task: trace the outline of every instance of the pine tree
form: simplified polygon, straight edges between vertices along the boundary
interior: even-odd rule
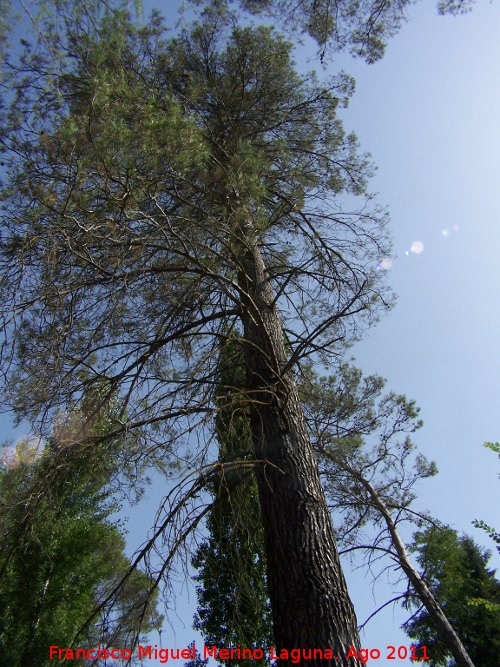
[[[239,331],[245,370],[244,400],[248,403],[252,449],[263,527],[274,635],[278,647],[330,647],[345,665],[349,645],[358,645],[357,624],[338,559],[333,530],[294,377],[305,357],[334,358],[343,342],[357,335],[392,301],[375,266],[387,252],[386,215],[371,206],[365,185],[372,168],[352,135],[346,135],[335,111],[352,92],[352,81],[343,74],[321,85],[313,75],[300,76],[293,67],[291,45],[268,28],[238,28],[230,14],[210,10],[194,28],[166,41],[157,17],[149,27],[136,29],[119,13],[83,23],[66,18],[65,31],[54,36],[57,49],[24,52],[18,72],[13,64],[8,81],[16,100],[3,117],[2,143],[9,176],[4,191],[0,292],[5,339],[6,399],[21,418],[39,419],[42,430],[46,418],[96,384],[105,387],[103,401],[114,394],[123,403],[106,438],[135,433],[142,462],[151,462],[150,453],[179,462],[206,463],[208,448],[189,454],[186,448],[209,441],[212,417],[218,410],[215,394],[218,348],[231,330]],[[164,556],[166,564],[182,540],[176,536]],[[349,212],[342,212],[340,196],[348,197]],[[173,523],[166,521],[157,536]]]

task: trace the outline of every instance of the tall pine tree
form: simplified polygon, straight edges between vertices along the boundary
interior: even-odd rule
[[[372,207],[365,187],[372,167],[358,149],[355,137],[345,134],[336,111],[352,92],[352,81],[342,74],[326,83],[295,71],[289,43],[268,28],[239,28],[229,13],[211,10],[190,30],[164,41],[160,20],[138,30],[120,13],[74,21],[69,15],[34,53],[28,44],[17,69],[13,62],[7,79],[13,102],[3,115],[1,140],[9,177],[3,189],[4,212],[0,253],[0,295],[4,332],[2,355],[7,402],[21,418],[38,419],[41,430],[53,411],[70,405],[95,384],[105,387],[103,401],[115,394],[123,403],[106,438],[136,433],[144,462],[159,454],[183,462],[194,442],[208,443],[211,419],[219,408],[216,397],[218,349],[230,329],[239,330],[245,369],[244,398],[247,404],[267,563],[274,636],[278,648],[330,648],[344,665],[350,645],[358,646],[357,623],[340,566],[332,526],[295,381],[296,370],[307,356],[319,355],[325,362],[391,303],[376,264],[388,251],[385,214]],[[205,463],[210,451],[201,447],[191,462]],[[348,212],[342,210],[341,197],[348,198]]]

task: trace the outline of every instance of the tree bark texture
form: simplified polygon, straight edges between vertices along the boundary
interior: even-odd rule
[[[346,657],[351,646],[359,649],[356,615],[350,599],[338,556],[331,519],[319,477],[317,462],[310,441],[295,382],[290,371],[286,369],[287,358],[280,316],[275,303],[274,294],[259,247],[255,241],[247,241],[241,255],[238,280],[243,308],[242,318],[244,328],[247,386],[251,407],[251,425],[255,459],[267,462],[256,468],[268,566],[268,584],[273,616],[274,636],[278,653],[281,648],[332,649],[333,660],[316,659],[306,661],[310,667],[323,667],[327,665],[360,665],[359,660]],[[284,667],[292,666],[291,659],[279,662]]]

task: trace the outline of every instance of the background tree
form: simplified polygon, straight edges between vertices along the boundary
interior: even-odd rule
[[[496,549],[500,552],[500,533],[496,529],[492,527],[482,520],[475,520],[472,522],[475,527],[480,529],[486,531],[491,539],[497,544]],[[485,442],[484,446],[498,454],[500,459],[500,443]]]
[[[219,361],[219,383],[217,391],[219,410],[215,421],[220,461],[248,461],[249,466],[221,472],[213,482],[211,490],[215,500],[206,523],[208,535],[195,554],[191,562],[196,569],[198,609],[193,627],[202,633],[206,645],[225,647],[263,648],[273,645],[271,612],[267,588],[264,538],[254,468],[251,462],[252,447],[248,405],[241,400],[241,392],[244,387],[245,369],[239,345],[233,340],[222,345]],[[244,667],[253,664],[269,664],[268,658],[257,661],[229,659],[225,664]]]
[[[151,592],[151,583],[145,573],[138,570],[131,572],[113,605],[94,612],[130,569],[130,561],[124,554],[125,543],[120,526],[108,518],[118,507],[111,497],[109,452],[79,448],[72,437],[71,443],[51,439],[40,454],[26,441],[19,443],[14,454],[4,460],[0,473],[0,519],[2,546],[0,557],[0,642],[2,665],[16,667],[51,664],[48,651],[51,645],[65,647],[100,644],[111,647],[130,648],[139,636],[159,626],[162,620],[156,611],[157,594]],[[75,422],[71,425],[60,422],[56,431],[70,433]],[[67,664],[80,664],[79,660]]]
[[[498,654],[500,647],[500,613],[483,605],[469,604],[479,597],[496,605],[500,602],[500,582],[496,579],[494,571],[487,568],[490,552],[484,551],[467,535],[460,536],[451,528],[443,526],[416,533],[411,550],[417,554],[417,560],[423,569],[425,578],[439,599],[448,618],[460,636],[475,665],[494,667],[498,662]],[[433,619],[422,607],[419,599],[413,595],[408,606],[417,607],[417,611],[404,627],[409,636],[421,645],[425,645],[431,661],[430,666],[444,665],[451,667],[457,664],[451,657],[442,636]]]

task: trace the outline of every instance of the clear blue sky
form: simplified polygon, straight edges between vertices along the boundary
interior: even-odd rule
[[[437,462],[440,473],[436,478],[421,483],[415,507],[425,509],[460,531],[467,531],[479,542],[490,548],[487,537],[470,525],[478,517],[500,528],[498,462],[496,456],[481,446],[484,440],[500,440],[500,224],[500,4],[481,1],[471,14],[461,17],[438,17],[434,2],[418,2],[410,11],[411,20],[390,43],[383,61],[371,66],[343,57],[328,70],[343,68],[357,79],[357,89],[349,109],[343,113],[346,128],[356,132],[364,149],[370,151],[379,168],[372,187],[391,212],[394,247],[390,280],[399,300],[394,310],[351,351],[364,373],[377,373],[387,378],[387,388],[417,400],[425,426],[414,437],[421,452]],[[370,623],[362,636],[362,646],[379,648],[384,656],[386,645],[407,645],[411,643],[399,627],[406,616],[397,608],[386,611]],[[195,597],[192,587],[184,586],[180,591],[172,628],[165,626],[162,645],[183,647],[197,636],[191,628]],[[349,562],[344,565],[360,623],[392,594],[389,587],[376,586],[374,600],[370,580],[360,571],[350,573]],[[129,547],[132,552],[145,538],[145,529],[156,508],[157,493],[150,488],[147,501],[133,511],[129,523]],[[147,2],[145,6],[158,6],[173,24],[173,3]],[[406,254],[415,242],[423,243],[423,252]],[[401,661],[379,659],[368,664],[394,665]]]
[[[367,372],[378,372],[388,379],[388,387],[414,398],[421,407],[424,427],[414,438],[423,454],[436,461],[441,474],[420,484],[417,506],[428,509],[437,517],[489,547],[487,538],[469,524],[474,518],[483,517],[489,524],[499,525],[498,459],[481,445],[486,440],[500,440],[500,317],[499,313],[500,269],[498,258],[500,239],[500,8],[497,3],[480,2],[471,14],[458,18],[437,16],[432,3],[419,3],[411,10],[412,20],[390,44],[384,60],[369,68],[358,63],[348,68],[358,81],[357,92],[345,117],[380,167],[374,185],[391,212],[395,254],[390,280],[399,297],[397,307],[353,350],[359,364]],[[387,613],[367,628],[365,643],[384,645],[406,637],[396,631],[402,615]],[[358,575],[353,575],[352,591],[360,609],[373,601],[365,594]],[[415,240],[425,244],[422,254],[404,254]]]

